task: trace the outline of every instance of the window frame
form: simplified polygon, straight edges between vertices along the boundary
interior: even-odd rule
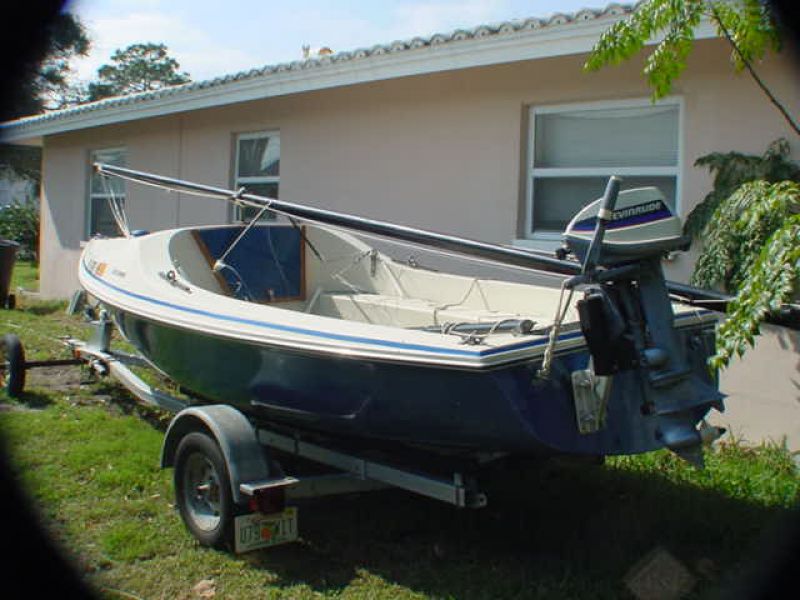
[[[93,179],[96,174],[93,166],[98,160],[98,154],[116,152],[122,153],[124,157],[124,164],[119,166],[127,166],[129,152],[128,147],[123,145],[119,145],[90,149],[88,152],[88,165],[89,171],[87,179],[87,189],[85,210],[84,231],[84,239],[89,240],[96,234],[92,230],[92,225],[93,209],[95,200],[100,199],[106,202],[110,196],[109,194],[98,194],[94,193],[92,187]],[[124,209],[128,199],[128,194],[127,185],[123,181],[124,189],[122,196],[122,207]]]
[[[678,139],[676,165],[672,166],[600,167],[534,167],[535,150],[536,116],[546,114],[568,113],[573,111],[646,108],[654,105],[649,98],[622,99],[535,106],[528,106],[528,130],[525,172],[526,179],[525,190],[525,206],[521,245],[531,245],[524,242],[544,242],[547,249],[554,248],[561,239],[562,231],[536,230],[534,220],[534,178],[561,177],[606,177],[617,175],[624,178],[628,176],[662,176],[675,177],[675,214],[682,214],[682,203],[681,192],[683,175],[684,131],[684,105],[683,98],[679,96],[669,96],[659,101],[655,106],[675,105],[678,111],[677,128]]]
[[[251,132],[234,133],[234,150],[233,173],[232,181],[234,189],[238,190],[242,187],[247,187],[247,184],[260,184],[275,183],[280,191],[280,167],[278,176],[239,176],[239,170],[241,141],[264,138],[276,138],[280,141],[280,129],[270,129]],[[234,223],[240,223],[244,222],[241,217],[242,211],[242,207],[234,204],[232,214],[232,219]],[[268,213],[263,220],[271,222],[278,220],[276,213]]]

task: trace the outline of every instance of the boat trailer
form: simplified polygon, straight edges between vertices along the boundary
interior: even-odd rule
[[[162,449],[161,467],[175,469],[174,482],[177,507],[188,529],[204,545],[228,549],[241,553],[297,540],[297,510],[292,501],[340,494],[359,493],[389,488],[398,488],[463,508],[481,508],[487,505],[487,495],[477,489],[477,482],[466,473],[452,472],[449,477],[406,468],[367,458],[316,441],[309,441],[297,433],[251,422],[243,413],[228,405],[191,403],[153,387],[136,374],[130,367],[151,367],[142,357],[111,350],[113,323],[105,310],[101,310],[97,319],[91,321],[92,333],[87,341],[69,338],[64,340],[74,358],[51,360],[26,361],[22,343],[14,333],[3,336],[4,356],[0,366],[3,384],[9,396],[18,398],[23,392],[26,371],[34,368],[77,365],[87,366],[95,376],[114,378],[142,404],[174,415],[168,427]],[[311,475],[286,474],[272,451],[317,463],[331,472]]]

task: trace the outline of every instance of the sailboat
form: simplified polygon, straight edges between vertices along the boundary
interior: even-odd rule
[[[81,253],[79,283],[106,309],[120,332],[150,363],[180,385],[197,403],[230,404],[253,421],[367,450],[374,448],[472,460],[495,455],[626,455],[667,448],[692,461],[701,462],[701,446],[722,434],[703,420],[710,410],[723,410],[723,397],[706,362],[714,349],[718,296],[665,281],[660,261],[665,253],[688,247],[679,220],[656,187],[619,191],[620,180],[612,177],[604,195],[581,210],[566,227],[562,253],[553,256],[418,229],[110,165],[97,164],[99,173],[173,191],[205,195],[248,207],[258,214],[247,224],[176,228],[150,233],[129,231],[122,218],[123,237],[92,239]],[[367,240],[377,237],[509,266],[531,274],[530,282],[509,281],[468,274],[436,271],[394,258]],[[558,278],[559,286],[545,285],[533,275],[544,271]],[[281,221],[263,221],[266,213],[281,215]]]

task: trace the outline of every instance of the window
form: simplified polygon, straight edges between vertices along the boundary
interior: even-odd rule
[[[278,132],[258,132],[238,135],[236,143],[235,172],[234,186],[238,189],[244,187],[248,193],[274,198],[279,198],[280,164],[280,138]],[[258,211],[254,208],[236,208],[235,219],[242,221],[251,219]],[[263,218],[267,220],[275,220],[275,213],[267,212]]]
[[[123,209],[125,205],[126,193],[124,180],[114,177],[105,177],[98,174],[91,167],[87,216],[87,238],[97,234],[112,237],[120,234],[109,205],[109,199],[115,198]],[[126,166],[126,159],[127,151],[123,148],[94,150],[90,154],[90,167],[97,162],[120,166]]]
[[[602,196],[609,176],[617,175],[623,178],[622,190],[652,185],[659,188],[674,209],[678,205],[680,104],[673,99],[654,105],[648,100],[552,107],[534,107],[530,109],[530,149],[528,162],[527,205],[525,235],[537,239],[557,239],[576,212],[590,202]]]

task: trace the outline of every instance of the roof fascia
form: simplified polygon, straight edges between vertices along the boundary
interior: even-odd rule
[[[286,68],[269,74],[166,95],[161,97],[98,108],[37,122],[16,121],[0,125],[3,141],[19,143],[50,135],[256,100],[390,79],[477,67],[577,54],[588,53],[605,30],[617,19],[603,18],[534,30],[460,41],[368,57],[301,69]],[[711,23],[704,23],[697,31],[697,40],[718,36]]]

